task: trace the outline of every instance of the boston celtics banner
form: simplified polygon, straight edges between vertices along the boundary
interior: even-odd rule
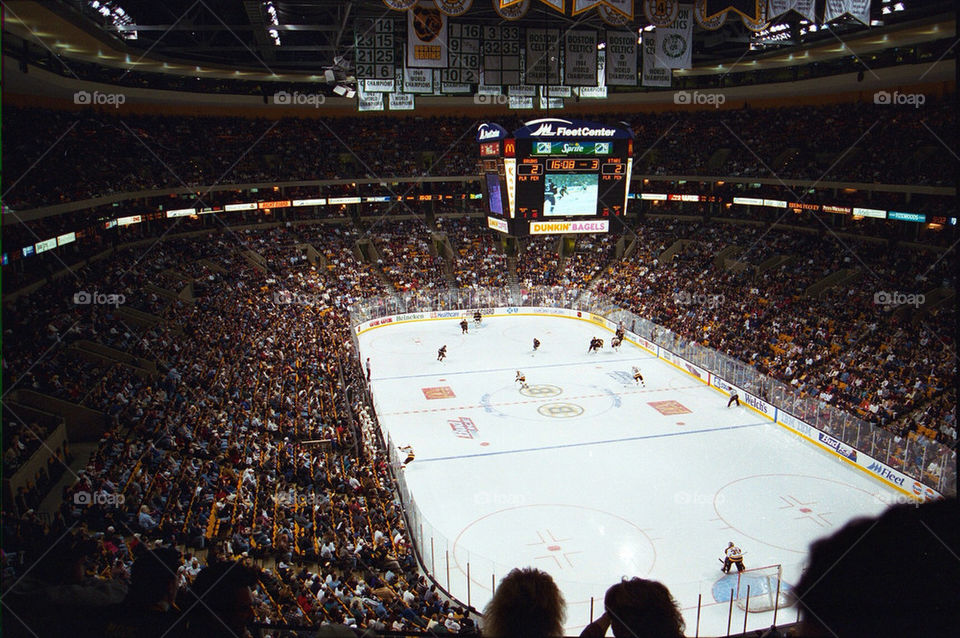
[[[656,39],[652,33],[646,33],[643,39],[642,86],[649,87],[670,87],[672,84],[672,70],[657,66]]]
[[[681,5],[676,19],[669,27],[657,27],[654,31],[656,43],[656,66],[660,68],[674,69],[679,68],[690,68],[692,64],[692,34],[693,18],[691,5]]]
[[[432,2],[421,2],[410,10],[407,14],[406,68],[445,68],[448,63],[447,22],[447,15],[439,11]]]
[[[565,33],[564,83],[569,86],[597,86],[597,35],[595,31],[579,30],[570,30]]]
[[[606,31],[606,84],[613,86],[637,86],[637,35],[632,31]]]

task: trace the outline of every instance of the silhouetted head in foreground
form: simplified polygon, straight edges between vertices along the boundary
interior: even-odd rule
[[[548,573],[532,568],[514,569],[503,578],[484,612],[483,635],[488,638],[554,638],[563,636],[563,624],[565,617],[565,602],[559,589]]]
[[[808,567],[794,591],[804,609],[802,635],[808,637],[872,638],[955,635],[960,622],[960,512],[955,499],[916,505],[893,506],[877,518],[862,518],[850,522],[832,536],[816,541],[811,546]]]

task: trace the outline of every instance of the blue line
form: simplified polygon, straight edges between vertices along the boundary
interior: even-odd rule
[[[448,372],[440,371],[428,374],[405,375],[401,376],[383,377],[372,377],[372,381],[405,379],[429,377],[435,378],[439,376],[451,376],[465,374],[482,374],[495,372],[514,371],[519,369],[516,366],[508,368],[478,370],[469,370],[457,372]],[[528,365],[523,365],[521,369],[532,369],[561,367],[591,364],[591,361],[580,361],[562,364],[547,364],[534,366]],[[639,361],[658,360],[654,355],[644,357],[636,357],[632,358],[611,360],[609,363],[627,363],[635,361]]]
[[[421,463],[436,461],[454,460],[479,457],[549,450],[614,443],[689,435],[703,433],[709,433],[755,427],[771,423],[767,421],[757,423],[716,428],[657,434],[589,442],[575,443],[502,451],[479,453],[456,456],[439,457],[423,459],[417,457],[416,462]]]

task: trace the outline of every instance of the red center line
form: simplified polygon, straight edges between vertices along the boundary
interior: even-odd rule
[[[437,412],[456,410],[464,410],[488,407],[494,407],[546,402],[553,400],[570,400],[601,397],[610,395],[608,393],[593,394],[574,396],[567,396],[557,395],[549,397],[537,398],[533,398],[526,400],[473,405],[441,407],[435,408],[383,413],[383,416],[413,414]],[[620,393],[612,393],[618,396],[629,394],[635,394],[655,392],[661,392],[665,390],[677,390],[698,388],[702,386],[699,385],[695,386],[684,386],[676,388],[650,389],[624,391]]]

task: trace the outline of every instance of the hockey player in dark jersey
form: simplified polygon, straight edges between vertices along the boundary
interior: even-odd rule
[[[474,314],[473,316],[474,320],[477,325],[480,325],[482,321],[482,315],[481,313],[478,309]]]
[[[462,334],[468,334],[468,322],[466,318],[463,318],[459,324],[461,328]]]
[[[522,372],[518,370],[516,374],[515,382],[520,383],[520,389],[527,389],[528,387],[525,376]]]
[[[447,347],[448,346],[444,345],[438,350],[438,355],[437,360],[440,361],[444,360],[447,354]]]
[[[593,337],[590,342],[590,346],[589,347],[588,352],[599,351],[602,349],[604,341],[599,338]]]

